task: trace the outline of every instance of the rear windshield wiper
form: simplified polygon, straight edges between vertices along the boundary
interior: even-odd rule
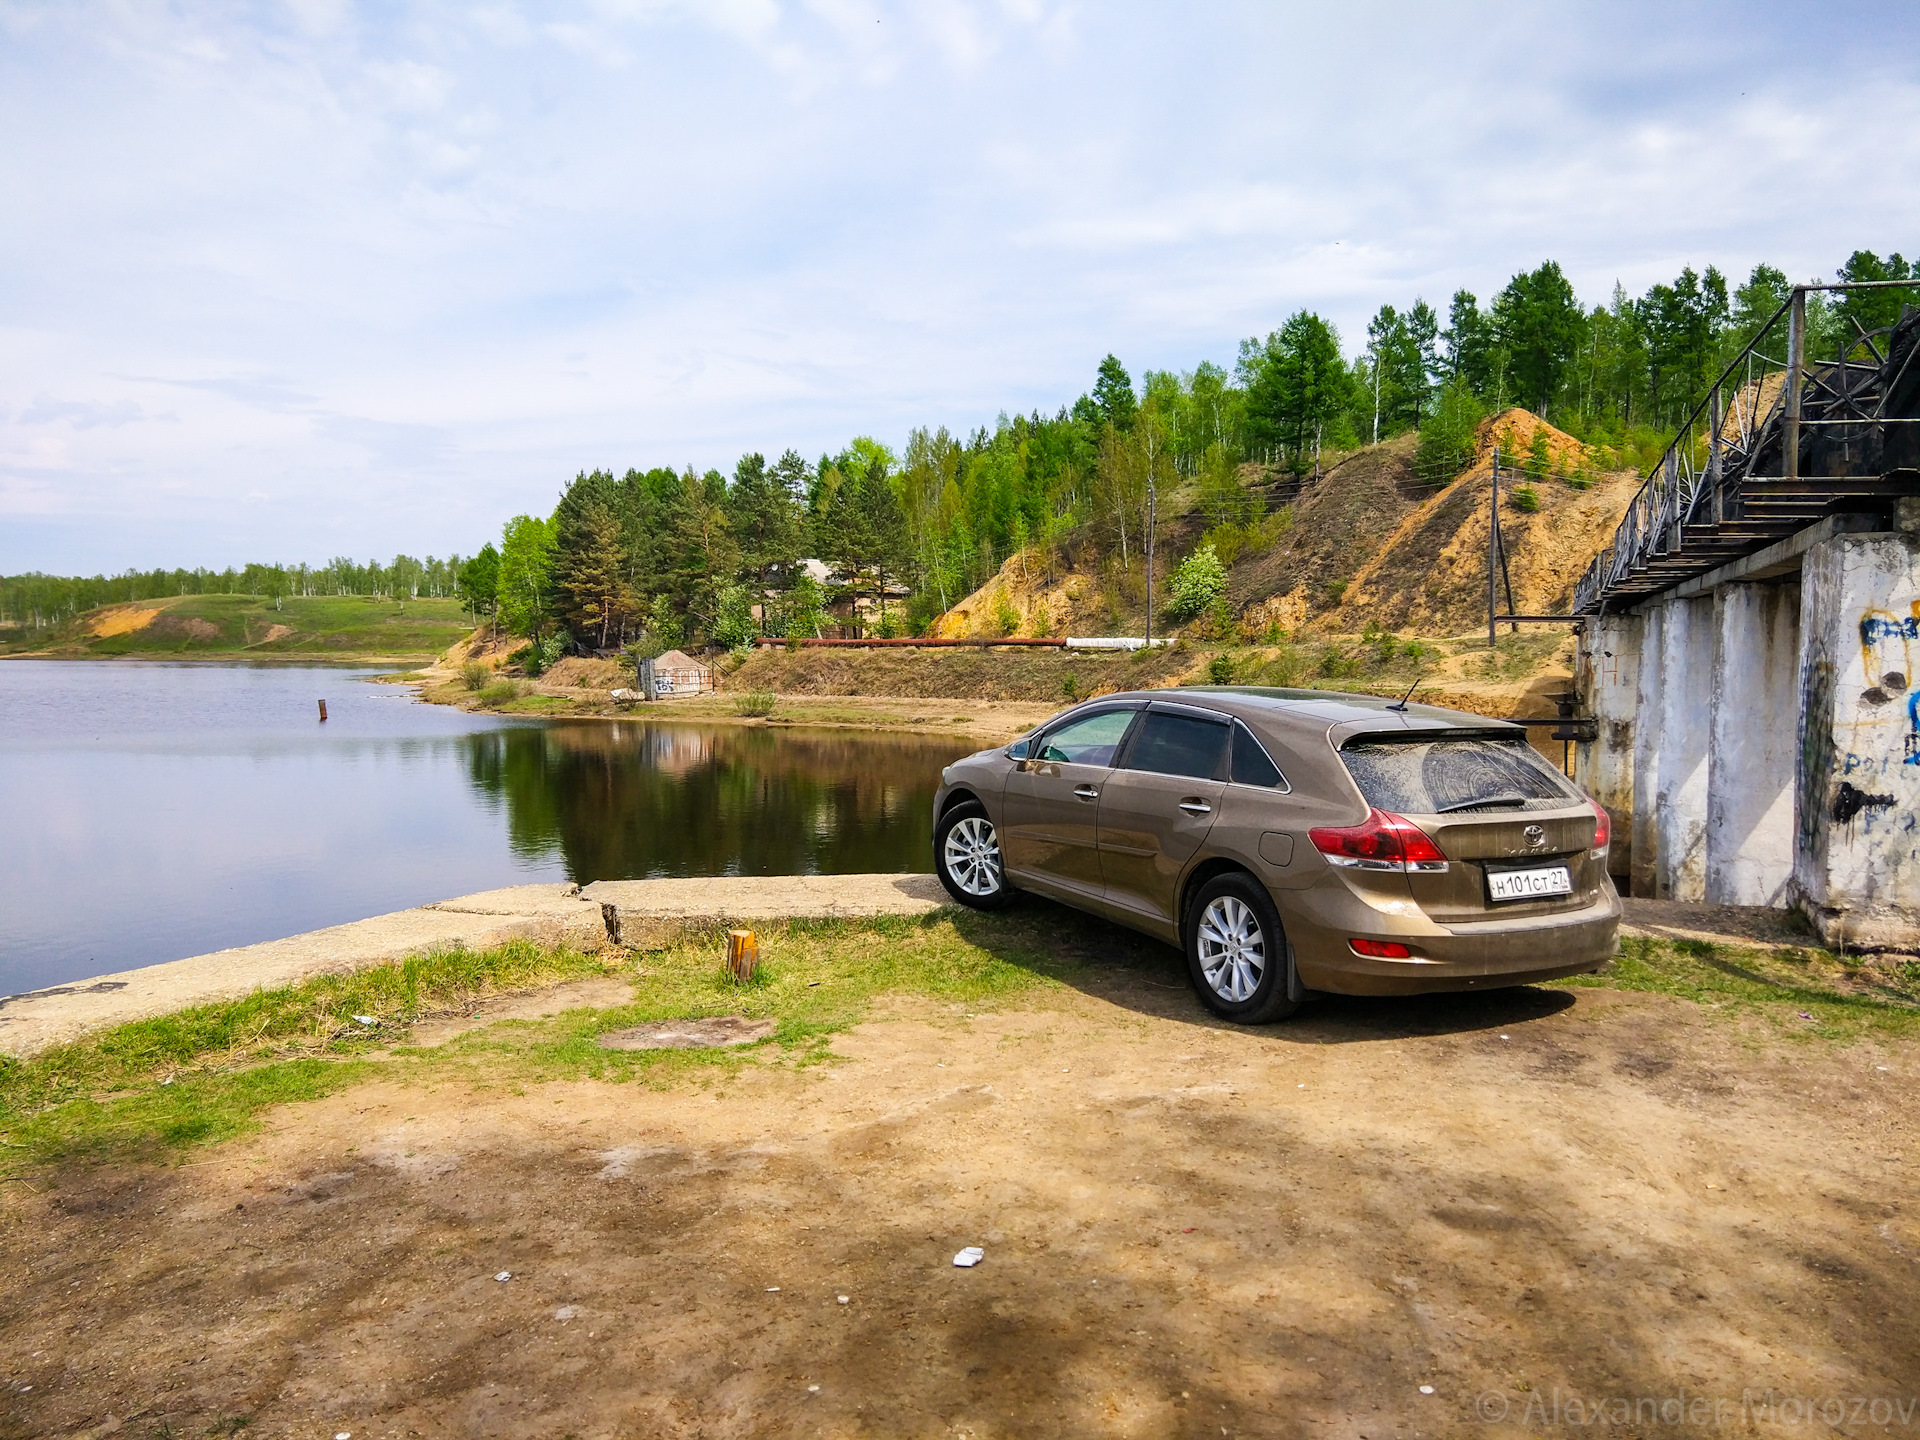
[[[1472,809],[1502,807],[1523,806],[1529,802],[1530,797],[1514,794],[1506,794],[1457,803],[1435,810],[1434,814],[1448,814]]]

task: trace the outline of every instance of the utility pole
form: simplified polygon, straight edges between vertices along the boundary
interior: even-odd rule
[[[1380,358],[1377,346],[1373,352],[1374,388],[1374,398],[1372,432],[1372,442],[1377,445],[1379,437],[1380,390]]]
[[[1499,522],[1500,448],[1495,446],[1492,453],[1492,479],[1490,505],[1490,523],[1487,572],[1487,627],[1489,650],[1496,647],[1496,567],[1498,558]]]

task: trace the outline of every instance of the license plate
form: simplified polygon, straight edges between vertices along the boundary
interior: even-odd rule
[[[1535,869],[1490,871],[1487,878],[1491,901],[1498,902],[1543,898],[1570,894],[1572,890],[1570,872],[1567,866],[1560,865]]]

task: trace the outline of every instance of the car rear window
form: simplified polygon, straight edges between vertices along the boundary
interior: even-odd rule
[[[1563,806],[1578,798],[1578,792],[1521,738],[1460,737],[1384,742],[1361,740],[1347,743],[1339,754],[1368,803],[1378,809],[1410,814],[1463,813],[1506,813]]]
[[[1126,769],[1197,778],[1212,778],[1218,776],[1228,741],[1227,724],[1168,712],[1152,711],[1144,719],[1139,737],[1133,742],[1125,762]]]

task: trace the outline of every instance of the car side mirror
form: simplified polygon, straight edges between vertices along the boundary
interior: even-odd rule
[[[1018,763],[1021,769],[1025,769],[1030,756],[1032,741],[1030,737],[1021,739],[1008,746],[1005,752],[1008,758]]]

